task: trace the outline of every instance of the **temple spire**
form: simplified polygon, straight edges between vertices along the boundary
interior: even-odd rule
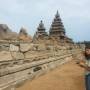
[[[56,17],[60,17],[58,10],[57,11],[57,12],[55,16]]]
[[[34,36],[34,39],[42,39],[46,37],[47,35],[46,31],[44,30],[46,30],[44,26],[43,21],[41,20],[38,27],[37,26],[37,30]]]
[[[53,21],[51,25],[51,27],[49,33],[49,34],[51,37],[60,38],[63,36],[64,38],[65,34],[65,29],[61,19],[58,11],[57,12]]]

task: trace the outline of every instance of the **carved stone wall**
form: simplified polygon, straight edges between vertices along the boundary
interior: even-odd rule
[[[77,59],[82,56],[82,49],[76,45],[72,47],[66,46],[68,47],[62,46],[45,45],[41,44],[35,44],[27,42],[11,42],[7,41],[9,42],[0,42],[0,90],[11,90],[17,87],[18,87],[24,83],[28,80],[31,80],[43,74],[44,74],[53,69],[71,60],[77,56],[76,59]]]

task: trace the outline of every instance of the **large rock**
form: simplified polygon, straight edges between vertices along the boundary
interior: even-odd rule
[[[4,32],[7,33],[11,32],[11,31],[7,25],[5,24],[0,24],[0,32]]]
[[[24,59],[24,57],[23,53],[19,52],[11,52],[13,59],[18,60]]]
[[[33,44],[20,44],[20,51],[22,52],[26,52],[32,49],[33,48]]]
[[[39,46],[38,44],[38,50],[43,51],[41,50],[46,50],[46,46],[44,44],[40,44]]]
[[[6,51],[1,51],[0,54],[0,61],[4,61],[13,60],[13,59],[10,52]]]
[[[29,51],[25,53],[24,52],[25,59],[29,59],[34,58],[37,56],[37,53],[33,51]]]
[[[0,24],[0,39],[3,40],[16,40],[17,38],[17,33],[11,31],[11,29],[5,24]]]
[[[0,51],[9,51],[9,44],[2,44],[4,43],[0,44]]]
[[[24,41],[32,41],[32,39],[30,35],[29,36],[26,29],[22,27],[20,30],[19,34],[18,39]]]
[[[20,30],[19,34],[26,35],[27,37],[28,34],[26,29],[22,27]]]
[[[15,52],[19,51],[19,46],[16,46],[12,44],[10,44],[10,51],[17,51]]]

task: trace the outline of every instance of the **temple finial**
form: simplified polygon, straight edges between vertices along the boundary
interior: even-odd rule
[[[58,17],[60,16],[58,10],[57,11],[57,12],[55,16]]]
[[[40,22],[42,23],[44,21],[41,20]]]
[[[59,13],[57,9],[57,15]]]
[[[41,20],[38,27],[39,28],[45,29],[44,25],[42,20]]]

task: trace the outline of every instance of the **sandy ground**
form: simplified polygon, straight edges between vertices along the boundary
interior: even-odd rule
[[[35,79],[31,81],[29,81],[26,83],[21,87],[15,90],[85,90],[84,81],[84,69],[83,69],[76,64],[75,63],[73,60],[72,62],[70,62],[61,66],[50,72],[45,75],[41,76],[40,77]]]

